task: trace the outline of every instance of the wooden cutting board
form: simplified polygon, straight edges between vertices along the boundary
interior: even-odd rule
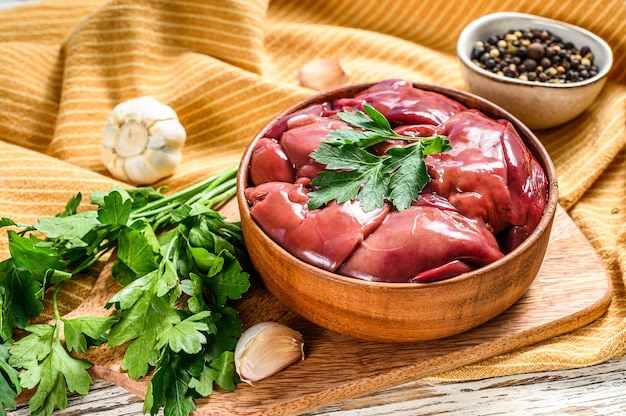
[[[244,299],[236,304],[245,326],[268,320],[282,322],[300,331],[304,335],[306,359],[293,365],[276,375],[251,386],[241,383],[235,392],[215,391],[212,396],[197,402],[196,415],[294,415],[466,365],[565,333],[590,323],[605,313],[612,299],[612,285],[602,264],[588,241],[563,209],[558,207],[549,245],[540,273],[527,292],[515,305],[491,321],[471,331],[445,339],[418,343],[384,343],[358,340],[325,330],[300,318],[281,304],[256,279]],[[89,351],[84,357],[93,363],[92,376],[118,384],[141,397],[145,396],[147,381],[134,381],[119,369],[123,351],[101,347]],[[106,267],[90,295],[71,315],[103,315],[102,307],[118,288]],[[236,214],[236,205],[231,204],[221,211],[232,219]]]

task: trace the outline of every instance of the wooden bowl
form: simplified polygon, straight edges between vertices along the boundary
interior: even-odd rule
[[[475,108],[494,118],[504,118],[511,121],[528,147],[545,171],[548,181],[548,199],[544,214],[534,232],[520,245],[501,259],[484,267],[447,280],[424,284],[371,282],[332,273],[310,265],[296,258],[273,241],[252,219],[244,191],[249,185],[248,172],[252,150],[260,139],[286,115],[312,104],[355,95],[374,84],[351,85],[319,94],[301,102],[277,116],[260,131],[244,153],[237,179],[237,196],[244,238],[254,267],[271,293],[288,307],[304,318],[324,328],[360,339],[395,342],[406,342],[432,340],[465,332],[494,318],[512,305],[524,294],[538,273],[547,247],[552,224],[557,206],[557,183],[555,170],[548,153],[532,131],[503,109],[481,98],[465,92],[444,87],[414,83],[415,87],[440,93],[458,101],[470,108]]]

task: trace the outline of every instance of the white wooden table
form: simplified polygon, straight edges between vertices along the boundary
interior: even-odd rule
[[[382,415],[407,416],[432,415],[465,416],[515,415],[524,416],[559,416],[626,415],[626,359],[607,362],[589,368],[547,372],[500,377],[477,381],[457,383],[433,383],[413,382],[367,396],[350,400],[311,412],[309,415],[347,416]],[[55,414],[62,415],[142,415],[142,400],[121,388],[103,381],[96,381],[87,396],[74,395],[69,398],[67,410]],[[29,414],[27,404],[21,404],[16,410],[7,412],[9,416],[24,416]]]
[[[15,7],[30,3],[36,2],[41,0],[0,0],[0,9],[8,8],[11,7]]]

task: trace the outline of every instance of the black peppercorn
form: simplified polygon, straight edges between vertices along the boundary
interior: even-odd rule
[[[506,33],[496,34],[476,42],[471,51],[471,59],[477,65],[501,76],[512,77],[525,81],[534,82],[566,83],[580,81],[597,75],[598,69],[594,62],[594,54],[588,46],[582,46],[579,51],[572,42],[566,42],[559,37],[546,30],[532,29],[511,30]]]
[[[581,46],[580,52],[581,56],[585,57],[586,56],[590,54],[591,52],[590,48],[587,46],[583,46],[582,48]]]
[[[517,72],[516,67],[512,65],[510,65],[505,68],[503,72],[505,76],[510,77],[516,77],[518,73]]]
[[[484,48],[481,46],[474,46],[472,49],[471,55],[471,59],[475,60],[476,59],[480,59],[480,58],[484,52]]]
[[[491,69],[495,67],[496,67],[497,64],[495,60],[496,59],[490,58],[486,60],[485,64],[486,68]]]
[[[567,70],[565,74],[566,75],[566,79],[570,81],[574,81],[574,82],[578,80],[578,76],[577,72],[571,70]]]
[[[523,63],[527,71],[531,72],[536,70],[537,66],[537,62],[535,60],[531,59],[526,59]]]

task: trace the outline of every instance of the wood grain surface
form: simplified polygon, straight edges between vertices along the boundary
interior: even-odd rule
[[[411,382],[308,412],[302,416],[362,416],[366,415],[421,416],[431,415],[468,416],[544,416],[548,415],[589,416],[593,415],[612,416],[623,416],[626,406],[626,397],[623,393],[626,386],[626,359],[609,361],[588,367],[504,376],[480,380],[448,383],[418,381]],[[87,415],[92,416],[142,416],[142,400],[121,387],[103,380],[96,380],[86,396],[75,394],[69,396],[66,410],[57,414],[67,416]],[[15,410],[7,412],[8,416],[29,416],[27,404],[22,404]]]
[[[612,289],[605,271],[595,252],[563,209],[559,207],[545,259],[538,276],[526,294],[511,308],[491,321],[471,331],[441,340],[418,343],[384,343],[358,340],[325,330],[302,319],[277,301],[258,280],[254,281],[251,291],[236,305],[246,326],[266,320],[283,322],[302,332],[305,340],[306,359],[291,366],[277,375],[250,386],[241,384],[235,392],[215,391],[211,397],[199,401],[195,415],[257,415],[270,414],[295,415],[383,390],[481,360],[570,331],[591,322],[603,314],[611,303]],[[92,376],[118,385],[141,398],[145,393],[146,381],[132,381],[119,367],[124,350],[100,347],[87,352],[83,357],[93,362]],[[99,278],[92,293],[73,314],[102,314],[103,299],[108,299],[117,288],[106,268]],[[224,211],[232,216],[232,205]]]

